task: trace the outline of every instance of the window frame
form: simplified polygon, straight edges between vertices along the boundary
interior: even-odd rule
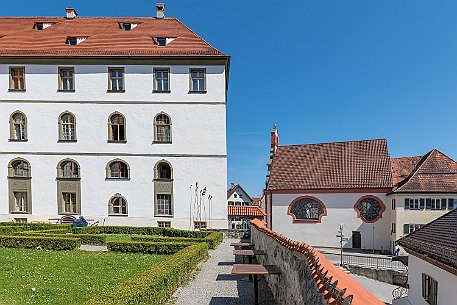
[[[171,228],[171,221],[157,221],[157,226],[163,228]]]
[[[79,207],[78,200],[78,194],[77,192],[69,191],[63,191],[60,193],[61,199],[61,204],[62,208],[60,214],[65,215],[75,215],[79,214],[78,211],[78,205]],[[71,211],[66,211],[67,205],[65,195],[69,195],[70,197],[69,206]],[[73,198],[70,198],[74,196],[74,201]]]
[[[13,212],[16,213],[23,213],[28,214],[28,192],[26,191],[22,191],[22,190],[20,191],[13,191],[14,201],[15,205],[14,203],[15,208]],[[18,205],[17,204],[17,198],[18,200],[17,194],[21,194],[22,203],[21,205],[23,209],[24,210],[17,209]]]
[[[422,209],[420,207],[420,198],[409,198],[409,209],[412,210],[418,210]],[[416,208],[416,204],[417,202],[417,206]]]
[[[124,93],[125,91],[125,68],[123,67],[108,67],[108,90],[106,91],[113,93]],[[113,89],[113,79],[112,72],[113,72],[115,71],[119,72],[120,70],[122,73],[122,77],[120,77],[117,75],[114,77],[117,81],[117,85],[119,85],[118,81],[121,80],[122,89],[121,87],[121,89],[117,88],[118,89]]]
[[[126,117],[121,113],[116,111],[116,112],[111,113],[108,118],[108,143],[126,143],[127,141],[127,136],[126,125],[127,127],[126,121]],[[112,123],[113,119],[114,116],[118,116],[122,117],[123,121],[123,124],[114,124]],[[113,126],[118,126],[118,130],[117,134],[119,138],[118,140],[114,140],[114,131]],[[123,139],[121,140],[119,135],[121,134],[119,126],[123,126]]]
[[[159,112],[154,118],[154,123],[153,121],[154,129],[154,143],[161,144],[171,144],[172,142],[172,121],[170,115],[164,112]],[[169,137],[168,141],[164,141],[159,139],[159,128],[160,128],[163,127],[165,128],[168,127],[168,133]],[[157,120],[160,116],[166,116],[168,119],[168,124],[158,123]]]
[[[58,125],[59,131],[59,137],[58,142],[77,142],[77,125],[76,116],[72,113],[68,111],[65,111],[59,115]],[[72,138],[66,139],[64,138],[64,134],[65,136],[68,125],[70,131],[73,127],[73,134]],[[73,122],[68,123],[63,121],[63,116],[70,116],[73,120]]]
[[[75,71],[74,67],[58,67],[58,92],[75,92]],[[65,89],[64,86],[65,83],[68,82],[68,78],[72,80],[72,88],[68,89]],[[72,73],[71,77],[63,75],[63,72],[70,72]]]
[[[25,72],[26,74],[25,67],[26,66],[9,66],[9,90],[7,91],[14,92],[25,92],[26,90],[26,79]],[[22,70],[22,87],[20,88],[15,88],[15,80],[14,82],[15,77],[12,72],[18,70]]]
[[[172,194],[158,193],[156,195],[156,216],[161,217],[169,217],[174,215],[173,206]],[[168,197],[168,204],[166,201],[166,197]],[[161,198],[158,197],[163,196],[162,200],[161,202]],[[160,206],[163,205],[163,207]],[[160,212],[163,211],[162,213]]]
[[[15,110],[10,116],[10,135],[9,142],[26,142],[28,141],[27,132],[27,119],[26,115],[22,112],[18,110]],[[21,129],[22,129],[21,134],[23,134],[24,138],[19,139],[15,138],[16,136],[16,125],[22,126]],[[18,124],[15,122],[14,118],[17,114],[22,116],[22,123]]]
[[[79,180],[81,179],[81,175],[80,166],[78,162],[73,159],[71,159],[67,158],[60,161],[57,166],[57,179],[70,180]],[[70,163],[74,164],[74,165],[76,169],[77,175],[67,176],[65,176],[65,172],[64,168],[66,164],[67,164]]]
[[[197,93],[203,94],[207,93],[207,77],[206,68],[190,68],[189,71],[189,93]],[[198,87],[196,91],[193,85],[193,82],[194,78],[192,74],[193,74],[193,72],[201,73],[202,72],[203,73],[203,77],[199,77],[195,79],[200,80],[204,81],[203,82],[203,89],[199,88]]]
[[[130,169],[129,164],[125,161],[121,159],[115,159],[110,161],[109,161],[106,167],[106,180],[130,180]],[[127,177],[113,177],[112,166],[115,163],[120,164],[124,164],[126,168],[125,170],[126,176]],[[119,166],[119,173],[121,173],[122,172]]]
[[[128,216],[128,202],[125,197],[120,194],[121,193],[116,193],[115,195],[111,197],[108,203],[108,216]],[[114,201],[117,200],[119,203],[119,200],[122,200],[124,203],[124,205],[120,204],[116,206],[114,205]],[[117,207],[118,208],[119,208],[120,213],[115,213],[114,209]],[[123,213],[123,209],[125,209],[125,213]]]
[[[292,217],[292,222],[295,223],[321,223],[322,219],[322,217],[327,216],[327,211],[326,207],[322,201],[315,197],[309,196],[300,196],[296,198],[289,204],[287,214]],[[296,204],[303,200],[310,200],[315,202],[313,203],[319,204],[322,211],[323,212],[319,213],[318,218],[297,218],[296,214],[294,214],[292,210]]]
[[[433,305],[437,305],[438,303],[438,281],[434,278],[428,274],[422,273],[422,279],[421,283],[422,289],[422,296],[423,298],[428,304]]]
[[[155,67],[153,70],[153,93],[171,93],[171,83],[170,81],[171,77],[170,68],[164,67]],[[167,90],[161,89],[158,88],[159,80],[163,82],[166,78],[168,86]],[[159,73],[160,72],[167,72],[167,78],[162,77],[158,78],[157,73]]]

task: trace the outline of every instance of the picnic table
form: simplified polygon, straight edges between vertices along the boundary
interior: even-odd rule
[[[258,305],[258,282],[257,275],[278,275],[282,272],[274,265],[247,264],[234,264],[231,273],[235,275],[254,275],[254,288],[255,300],[254,305]]]

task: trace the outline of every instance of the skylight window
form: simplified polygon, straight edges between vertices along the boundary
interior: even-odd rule
[[[40,31],[45,29],[51,26],[56,23],[48,22],[35,22],[34,27],[35,30]]]
[[[79,44],[88,38],[86,37],[67,37],[66,44],[70,46],[75,46]]]
[[[128,31],[133,30],[137,25],[138,27],[138,23],[134,23],[120,22],[119,25],[122,30]]]
[[[175,39],[177,38],[156,37],[152,37],[153,40],[155,44],[162,47],[167,45]]]

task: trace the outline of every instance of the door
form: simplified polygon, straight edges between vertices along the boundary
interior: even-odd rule
[[[361,249],[361,233],[358,231],[353,231],[352,234],[352,248],[359,249]]]

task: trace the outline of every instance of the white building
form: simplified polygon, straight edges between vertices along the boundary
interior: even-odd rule
[[[408,280],[409,288],[407,297],[400,298],[393,301],[393,305],[456,305],[457,294],[457,209],[454,210],[435,220],[398,241],[399,245],[403,247],[409,254],[408,261]]]
[[[46,221],[68,215],[81,215],[107,225],[156,225],[187,229],[193,227],[192,220],[198,220],[191,195],[197,182],[200,188],[206,187],[207,204],[211,206],[211,225],[216,228],[226,228],[227,215],[225,191],[226,181],[226,101],[230,58],[213,47],[175,18],[164,18],[164,5],[158,4],[156,18],[110,17],[78,17],[74,9],[66,9],[66,17],[0,17],[1,30],[0,49],[0,129],[0,165],[4,173],[0,185],[0,221],[22,220],[33,221]]]
[[[227,190],[228,218],[228,230],[239,230],[244,231],[250,229],[250,224],[251,220],[255,219],[259,219],[263,221],[266,214],[264,210],[260,206],[261,202],[261,198],[254,198],[250,197],[248,193],[238,184],[233,184],[232,182],[230,189]]]
[[[292,239],[305,242],[318,247],[340,247],[340,240],[337,236],[340,224],[343,224],[343,234],[347,239],[343,246],[347,248],[393,252],[396,238],[402,236],[401,226],[420,223],[427,219],[433,220],[453,208],[457,192],[457,163],[437,150],[432,151],[423,157],[419,157],[420,161],[412,167],[404,168],[395,162],[391,163],[386,140],[381,139],[371,140],[280,146],[278,132],[275,126],[271,133],[271,155],[268,166],[265,194],[265,199],[268,227]],[[409,202],[417,199],[418,207],[410,208]],[[395,185],[392,176],[392,163],[395,170]],[[407,198],[408,205],[403,205]]]

